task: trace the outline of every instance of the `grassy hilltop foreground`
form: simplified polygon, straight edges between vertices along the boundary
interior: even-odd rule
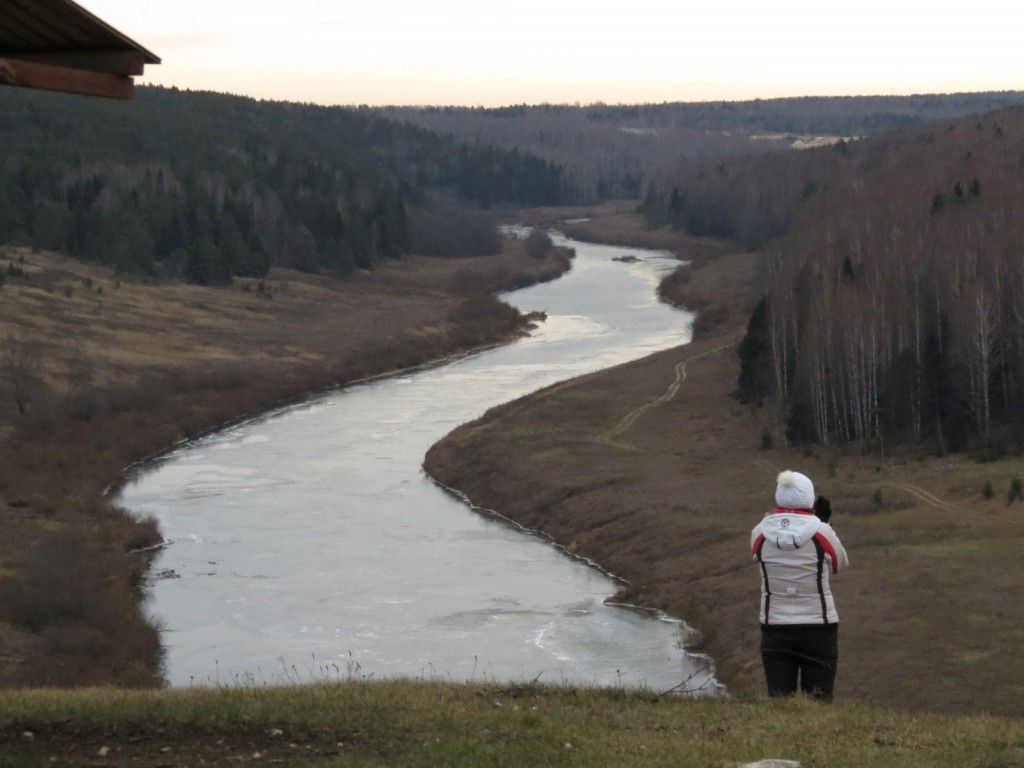
[[[225,691],[201,690],[134,692],[99,691],[6,693],[0,696],[0,767],[9,768],[48,765],[140,766],[233,765],[374,766],[593,766],[732,767],[767,758],[798,760],[804,768],[843,766],[1001,768],[1024,763],[1024,721],[994,717],[953,717],[892,712],[860,704],[825,706],[807,701],[691,700],[640,693],[531,687],[464,686],[417,681],[355,682],[294,688]]]

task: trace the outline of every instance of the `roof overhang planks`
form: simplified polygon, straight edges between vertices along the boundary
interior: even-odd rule
[[[146,64],[160,64],[160,59],[71,0],[0,0],[0,84],[129,100],[134,94],[133,76],[142,75]]]
[[[131,99],[134,94],[134,84],[131,77],[122,75],[40,63],[32,61],[9,58],[0,58],[0,84],[118,99]]]

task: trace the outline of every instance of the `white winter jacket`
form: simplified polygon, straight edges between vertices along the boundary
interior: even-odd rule
[[[810,510],[775,508],[751,532],[751,546],[753,557],[759,563],[762,579],[760,618],[761,626],[798,625],[824,625],[838,623],[839,619],[830,587],[830,575],[849,565],[846,552],[832,527],[822,521]]]

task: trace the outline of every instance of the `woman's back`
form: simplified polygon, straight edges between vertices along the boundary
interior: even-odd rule
[[[759,567],[761,579],[760,623],[762,631],[761,652],[769,694],[775,696],[795,693],[798,688],[815,698],[831,701],[838,659],[838,615],[829,578],[849,565],[847,554],[834,529],[815,514],[816,499],[812,482],[805,475],[787,470],[778,476],[776,494],[777,507],[753,528],[751,535],[751,552]]]
[[[778,508],[763,519],[752,531],[752,553],[760,564],[762,575],[762,593],[760,622],[763,626],[838,623],[839,618],[830,586],[830,576],[848,565],[845,550],[831,526],[820,521],[813,513]]]

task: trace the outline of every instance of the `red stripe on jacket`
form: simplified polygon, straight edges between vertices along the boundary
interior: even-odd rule
[[[757,536],[754,542],[752,548],[752,554],[756,556],[758,553],[765,540],[765,535],[762,533]]]
[[[785,514],[808,515],[814,515],[815,513],[813,509],[803,508],[789,508],[775,507],[771,514]]]
[[[825,553],[830,556],[832,571],[833,575],[838,573],[838,560],[834,549],[832,545],[822,533],[815,533],[814,537],[821,545]]]

